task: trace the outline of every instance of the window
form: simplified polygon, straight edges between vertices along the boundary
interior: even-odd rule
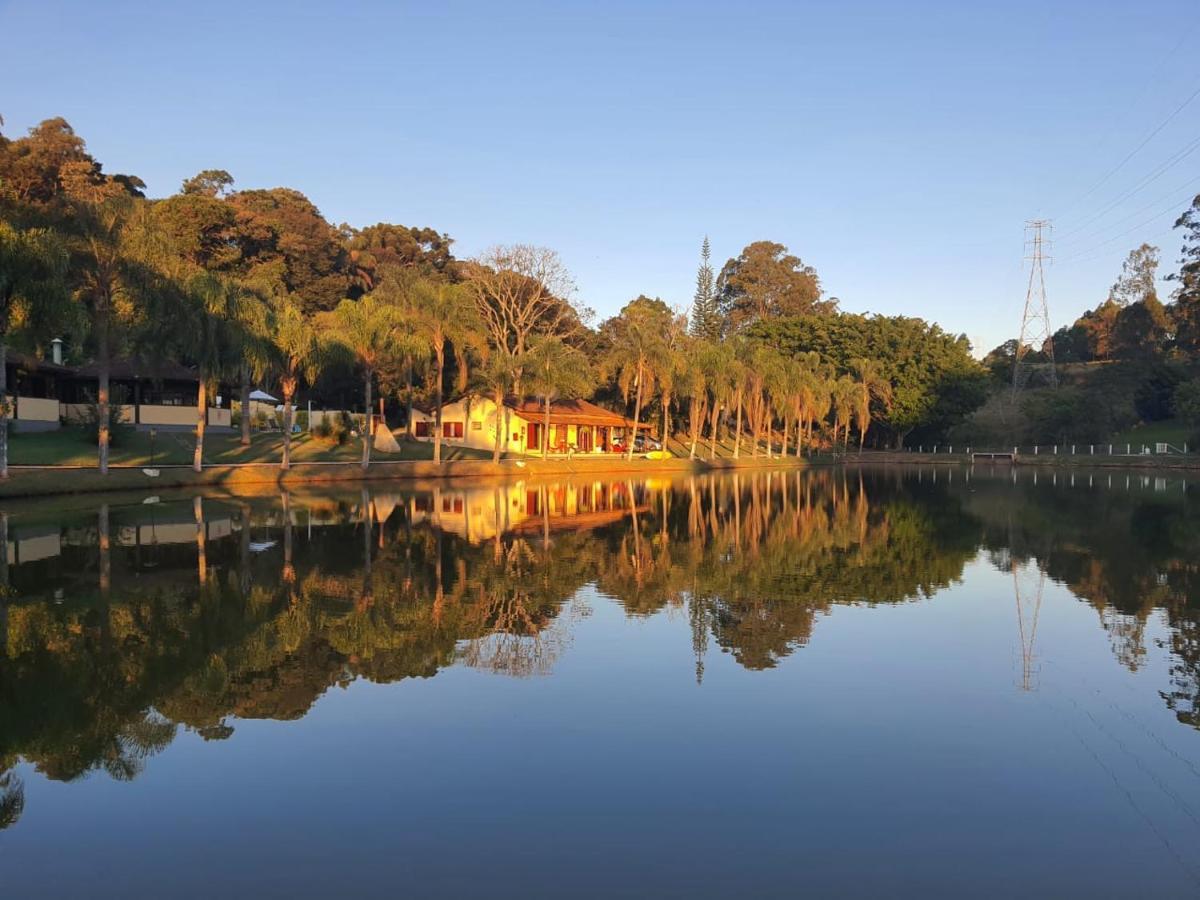
[[[419,438],[428,438],[430,432],[429,423],[426,421],[419,421],[415,423],[415,436]]]
[[[471,429],[474,431],[482,430],[482,422],[477,420],[471,422]]]
[[[443,430],[442,434],[443,438],[457,438],[461,439],[464,435],[463,422],[443,422],[442,428]]]

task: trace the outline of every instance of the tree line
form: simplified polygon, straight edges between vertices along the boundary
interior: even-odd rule
[[[1061,387],[1050,391],[1039,381],[1014,405],[1010,396],[1018,341],[1010,340],[991,351],[983,360],[993,378],[995,396],[956,432],[963,442],[1039,443],[1109,440],[1113,433],[1137,424],[1175,418],[1194,432],[1193,447],[1200,438],[1200,198],[1198,194],[1174,224],[1182,239],[1179,268],[1165,277],[1175,287],[1167,304],[1158,295],[1160,248],[1144,243],[1130,251],[1105,299],[1071,323],[1058,329],[1046,344],[1028,350],[1026,358],[1037,376],[1054,363]]]
[[[171,360],[199,373],[194,467],[202,468],[208,400],[221,384],[237,384],[241,403],[241,442],[251,443],[248,397],[254,384],[273,387],[283,398],[281,468],[289,468],[297,395],[358,383],[363,409],[402,408],[411,429],[413,403],[424,401],[434,407],[433,458],[442,459],[441,407],[447,399],[470,392],[490,396],[501,407],[506,396],[538,397],[548,414],[555,399],[592,396],[631,415],[636,426],[651,418],[665,440],[678,435],[692,457],[709,453],[794,455],[815,444],[827,447],[899,443],[915,431],[939,432],[981,402],[984,371],[971,360],[968,342],[915,318],[845,315],[824,291],[816,271],[778,243],[755,241],[715,273],[706,238],[690,314],[646,295],[632,300],[616,316],[594,325],[566,267],[554,250],[526,245],[497,245],[471,259],[455,258],[452,238],[432,228],[383,223],[360,228],[329,223],[307,197],[291,188],[239,189],[230,173],[213,168],[189,178],[169,197],[150,200],[136,175],[108,174],[65,120],[49,119],[15,140],[0,135],[0,362],[11,347],[41,355],[52,337],[64,337],[73,358],[93,360],[99,373],[95,400],[99,470],[107,473],[115,402],[110,387],[111,362],[122,355]],[[7,475],[7,417],[0,417],[0,475]],[[362,466],[370,465],[370,426],[362,433]],[[493,458],[500,459],[505,429],[497,428]],[[0,397],[9,387],[0,373]]]

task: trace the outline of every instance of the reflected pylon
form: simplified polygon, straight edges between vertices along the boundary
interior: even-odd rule
[[[1035,641],[1046,576],[1042,567],[1035,562],[1037,574],[1036,588],[1032,584],[1021,585],[1021,567],[1015,559],[1011,563],[1022,659],[1021,691],[1031,691],[1035,689],[1034,680]]]

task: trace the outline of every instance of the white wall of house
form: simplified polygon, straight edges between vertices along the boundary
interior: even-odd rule
[[[480,396],[469,396],[443,406],[442,415],[443,445],[460,446],[489,451],[495,447],[497,421],[496,406],[493,400]],[[502,451],[518,453],[523,451],[526,432],[526,422],[510,410],[502,408],[500,419],[502,429],[505,433],[502,437]],[[435,419],[433,414],[414,409],[413,414],[414,434],[418,439],[432,441]]]

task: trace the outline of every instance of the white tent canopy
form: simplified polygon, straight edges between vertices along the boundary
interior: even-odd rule
[[[278,403],[278,399],[269,394],[264,391],[256,389],[249,394],[249,400],[256,401],[274,403]]]

